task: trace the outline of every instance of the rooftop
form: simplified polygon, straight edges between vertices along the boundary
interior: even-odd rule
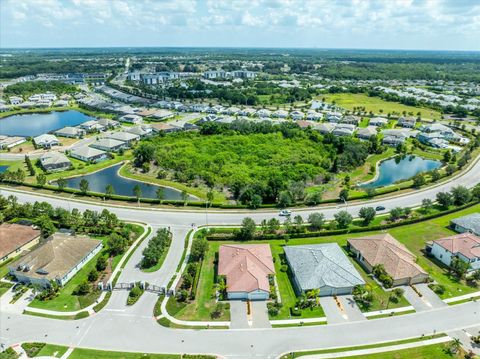
[[[2,223],[0,226],[0,259],[12,252],[40,236],[41,231],[30,226],[16,224]]]
[[[469,215],[458,218],[453,219],[451,222],[456,225],[460,226],[467,229],[475,234],[480,235],[480,213],[474,213]]]
[[[463,233],[433,241],[445,249],[453,254],[461,253],[465,257],[469,259],[480,258],[480,237],[477,236],[471,233]]]

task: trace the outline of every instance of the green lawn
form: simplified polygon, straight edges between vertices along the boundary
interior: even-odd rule
[[[365,359],[445,359],[462,358],[459,356],[452,355],[447,353],[448,344],[436,344],[432,345],[429,345],[395,351],[372,354],[366,355],[357,356],[341,357],[344,359],[350,358]]]
[[[223,315],[213,320],[210,315],[216,304],[215,297],[215,275],[216,265],[214,264],[215,254],[218,250],[218,243],[214,242],[210,242],[209,247],[202,264],[195,300],[187,304],[183,303],[178,303],[173,299],[168,300],[167,311],[176,318],[184,320],[210,321],[214,320],[219,321],[230,321],[230,313],[228,309],[224,310]]]
[[[31,302],[29,306],[36,308],[59,311],[76,311],[87,307],[95,302],[99,297],[101,292],[96,290],[85,296],[77,296],[72,294],[76,287],[87,279],[88,274],[95,266],[97,259],[104,254],[108,250],[106,247],[106,237],[99,238],[104,242],[104,249],[93,258],[59,291],[59,295],[52,300],[42,301],[35,299]],[[112,259],[112,269],[113,271],[123,255],[118,255]],[[136,239],[143,231],[143,227],[136,226]]]
[[[139,353],[117,352],[111,351],[107,351],[88,349],[77,348],[73,351],[69,357],[69,359],[93,359],[91,358],[100,359],[138,359],[143,358],[160,359],[172,359],[176,358],[181,359],[182,355],[170,354],[161,354]]]
[[[325,98],[326,102],[330,103],[334,101],[338,106],[352,111],[354,107],[364,107],[367,112],[371,111],[377,115],[382,113],[385,115],[389,113],[393,115],[402,115],[402,111],[411,112],[415,115],[420,111],[423,118],[435,119],[440,120],[441,116],[440,112],[424,107],[416,107],[404,105],[396,102],[385,101],[378,97],[371,97],[366,94],[339,93],[337,94],[323,94],[319,96],[319,100]]]
[[[0,282],[0,297],[8,291],[13,285],[12,283],[6,282]]]
[[[46,344],[40,351],[37,356],[39,357],[44,356],[48,356],[60,358],[68,349],[68,347],[58,345],[50,344]]]

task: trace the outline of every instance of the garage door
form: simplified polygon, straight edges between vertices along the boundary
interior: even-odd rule
[[[262,292],[252,292],[248,294],[248,299],[253,300],[264,300],[268,299],[268,293]]]

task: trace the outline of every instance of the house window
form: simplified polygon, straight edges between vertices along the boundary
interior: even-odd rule
[[[440,256],[440,259],[443,258],[443,254],[440,254],[439,258]]]

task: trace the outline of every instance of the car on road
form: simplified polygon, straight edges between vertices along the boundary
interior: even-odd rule
[[[291,216],[291,211],[289,210],[282,210],[279,212],[279,216]]]
[[[383,206],[378,206],[375,208],[375,212],[376,210],[377,212],[380,211],[384,211],[386,208]]]

